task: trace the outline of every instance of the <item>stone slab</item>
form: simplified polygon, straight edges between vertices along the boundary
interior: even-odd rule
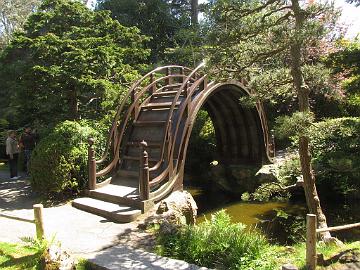
[[[139,270],[143,269],[162,270],[205,270],[209,268],[201,267],[179,260],[177,260],[159,256],[142,250],[135,250],[127,247],[121,246],[115,246],[87,257],[88,260],[98,269],[112,270],[125,269]]]

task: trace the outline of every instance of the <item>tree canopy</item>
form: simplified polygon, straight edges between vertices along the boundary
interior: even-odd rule
[[[0,48],[2,48],[8,44],[11,38],[14,31],[21,29],[25,21],[31,12],[35,11],[35,8],[40,4],[40,0],[29,0],[25,1],[21,0],[0,0]]]
[[[9,107],[13,108],[14,112],[8,112],[8,119],[14,113],[20,124],[36,120],[48,124],[68,119],[91,118],[99,118],[116,106],[118,97],[138,75],[138,70],[142,70],[150,51],[144,48],[144,43],[148,40],[134,27],[130,28],[123,26],[117,21],[112,19],[107,11],[95,12],[90,10],[83,4],[77,1],[63,0],[45,0],[34,14],[30,16],[24,27],[24,31],[16,33],[13,39],[0,56],[0,68],[1,88],[6,97]]]
[[[196,0],[132,0],[100,0],[97,5],[97,9],[102,10],[107,10],[111,11],[111,16],[125,26],[135,26],[139,28],[141,32],[151,38],[148,44],[152,52],[150,59],[152,63],[168,62],[174,59],[168,56],[174,53],[174,48],[185,47],[194,39],[193,32],[197,25],[198,9],[198,1]],[[187,58],[182,54],[181,58]],[[195,43],[190,45],[196,46]]]
[[[284,101],[283,96],[293,99],[297,98],[300,115],[305,118],[311,117],[310,93],[315,90],[323,90],[327,88],[330,71],[319,61],[322,52],[331,39],[329,30],[334,28],[338,16],[333,4],[326,3],[314,3],[304,4],[297,0],[286,1],[278,0],[252,1],[232,0],[218,0],[212,7],[208,19],[210,23],[210,66],[215,74],[222,78],[249,78],[251,87],[256,90],[260,98]],[[310,212],[317,215],[319,227],[327,227],[326,219],[322,211],[315,184],[315,178],[312,167],[309,149],[309,137],[305,134],[299,134],[299,152],[302,175],[307,204]],[[322,238],[326,239],[330,237],[329,233],[324,233]]]

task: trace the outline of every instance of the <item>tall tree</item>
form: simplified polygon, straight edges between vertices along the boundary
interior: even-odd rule
[[[26,19],[30,13],[35,11],[35,9],[39,4],[41,0],[29,0],[25,1],[21,0],[0,0],[0,48],[1,48],[8,44],[14,31],[21,29]]]
[[[166,62],[173,59],[174,49],[177,57],[177,49],[187,47],[191,44],[195,47],[199,44],[193,44],[193,39],[194,31],[197,31],[199,8],[198,0],[100,0],[97,5],[97,9],[102,10],[110,10],[113,18],[117,20],[122,24],[126,26],[135,26],[139,28],[142,33],[152,38],[149,43],[152,52],[150,59],[152,63],[157,63]],[[176,63],[184,63],[181,60]],[[182,60],[187,57],[181,57]]]
[[[124,27],[110,17],[109,12],[95,12],[90,10],[83,4],[77,1],[65,0],[44,0],[37,12],[31,15],[25,25],[24,31],[16,34],[11,42],[0,56],[0,67],[1,89],[9,94],[11,107],[16,107],[20,123],[29,122],[36,120],[47,124],[68,119],[91,118],[98,118],[103,116],[116,106],[117,99],[138,74],[137,70],[143,68],[149,51],[144,48],[145,36],[140,35],[137,28]]]
[[[244,77],[250,79],[250,86],[256,90],[260,98],[273,100],[297,97],[299,110],[306,124],[312,116],[309,96],[312,90],[329,91],[327,79],[330,72],[319,61],[324,44],[328,43],[331,36],[329,30],[334,26],[338,14],[332,5],[327,3],[322,4],[318,3],[308,4],[299,0],[284,1],[280,0],[265,0],[253,1],[231,0],[217,0],[212,7],[208,19],[210,26],[210,67],[216,75],[225,78],[231,77],[235,78]],[[323,214],[316,188],[309,149],[309,139],[305,132],[299,132],[299,154],[307,204],[310,212],[317,215],[319,228],[327,226],[325,215]],[[325,239],[330,239],[330,233],[325,233],[321,235]],[[300,124],[299,130],[304,131]]]

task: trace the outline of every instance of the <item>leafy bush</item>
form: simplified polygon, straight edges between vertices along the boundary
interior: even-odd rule
[[[211,220],[207,220],[199,225],[185,227],[181,229],[176,233],[163,234],[158,237],[159,245],[158,252],[162,255],[184,260],[191,263],[212,268],[221,269],[275,269],[274,262],[262,260],[263,256],[270,247],[264,236],[256,231],[246,229],[246,226],[240,223],[232,223],[228,214],[223,210],[212,215]]]
[[[57,125],[49,135],[41,140],[34,150],[31,159],[30,166],[31,182],[33,189],[46,196],[56,193],[64,192],[75,192],[84,187],[87,180],[87,143],[88,137],[95,137],[97,142],[103,141],[102,136],[94,129],[90,127],[88,122],[84,121],[77,122],[73,121],[66,121]]]
[[[336,118],[317,123],[309,131],[312,148],[313,162],[317,177],[317,183],[321,189],[325,189],[345,195],[355,194],[359,194],[360,188],[360,118]]]

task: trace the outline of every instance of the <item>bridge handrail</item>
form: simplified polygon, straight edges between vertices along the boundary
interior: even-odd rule
[[[198,70],[201,68],[206,64],[203,62],[194,69],[186,78],[183,82],[173,100],[170,109],[166,122],[166,126],[163,138],[161,145],[163,146],[161,152],[160,157],[160,161],[163,160],[166,139],[170,134],[170,124],[172,124],[172,119],[174,110],[182,91],[183,91],[185,87],[195,75],[195,80]],[[160,166],[162,162],[158,162],[157,164],[149,169],[149,171],[153,171],[157,170]],[[167,157],[169,162],[170,164],[169,156]]]
[[[198,79],[191,85],[189,93],[186,98],[182,103],[182,107],[181,107],[177,123],[176,122],[176,127],[174,135],[168,135],[175,139],[171,140],[172,144],[169,144],[168,162],[168,166],[164,171],[164,172],[150,181],[150,187],[155,185],[161,182],[166,176],[169,171],[170,163],[173,159],[173,152],[176,144],[177,132],[181,122],[182,116],[185,110],[190,104],[191,99],[192,95],[200,84],[207,78],[207,75],[204,75],[204,76],[199,79]],[[176,167],[172,168],[173,172],[177,170],[177,165],[176,163]]]
[[[178,122],[174,133],[174,138],[177,138],[179,130],[180,124],[180,122],[185,111],[188,106],[189,108],[192,97],[192,96],[196,90],[201,84],[202,83],[204,83],[204,88],[200,90],[203,94],[203,90],[207,89],[206,85],[206,81],[208,77],[208,75],[206,74],[197,80],[190,89],[189,94],[184,103],[185,104],[179,112]],[[190,122],[191,113],[190,113],[188,118],[185,123],[183,133],[181,137],[180,144],[181,147],[183,144],[183,140],[187,130],[187,125],[189,120]],[[181,152],[181,151],[180,147],[178,153],[176,160],[177,160],[176,165],[173,170],[178,170],[179,157]],[[175,147],[175,143],[172,147],[170,157],[172,160],[174,157]]]
[[[125,106],[128,99],[136,88],[146,79],[152,75],[163,70],[165,70],[173,68],[180,68],[185,70],[183,71],[191,71],[191,69],[189,68],[177,65],[169,65],[165,66],[159,67],[151,71],[144,75],[144,76],[134,83],[132,85],[125,96],[122,99],[121,103],[118,107],[117,112],[112,123],[112,127],[110,131],[108,136],[107,141],[104,152],[99,160],[96,161],[97,165],[105,161],[109,152],[110,144],[115,131],[115,128],[118,127],[117,122],[119,119],[119,117]]]
[[[105,168],[98,172],[96,174],[97,177],[102,176],[108,173],[115,165],[119,160],[119,150],[124,133],[125,133],[126,127],[129,122],[131,115],[135,110],[138,102],[143,96],[143,95],[149,91],[149,89],[161,81],[182,76],[184,77],[186,75],[182,75],[178,74],[179,75],[167,75],[159,78],[154,81],[145,87],[141,88],[141,90],[140,91],[136,93],[136,96],[134,100],[127,110],[127,114],[126,112],[124,119],[120,122],[122,126],[114,148],[114,153],[115,151],[116,155],[112,161]],[[125,98],[127,99],[131,96],[129,95]],[[135,87],[134,90],[136,89]]]

